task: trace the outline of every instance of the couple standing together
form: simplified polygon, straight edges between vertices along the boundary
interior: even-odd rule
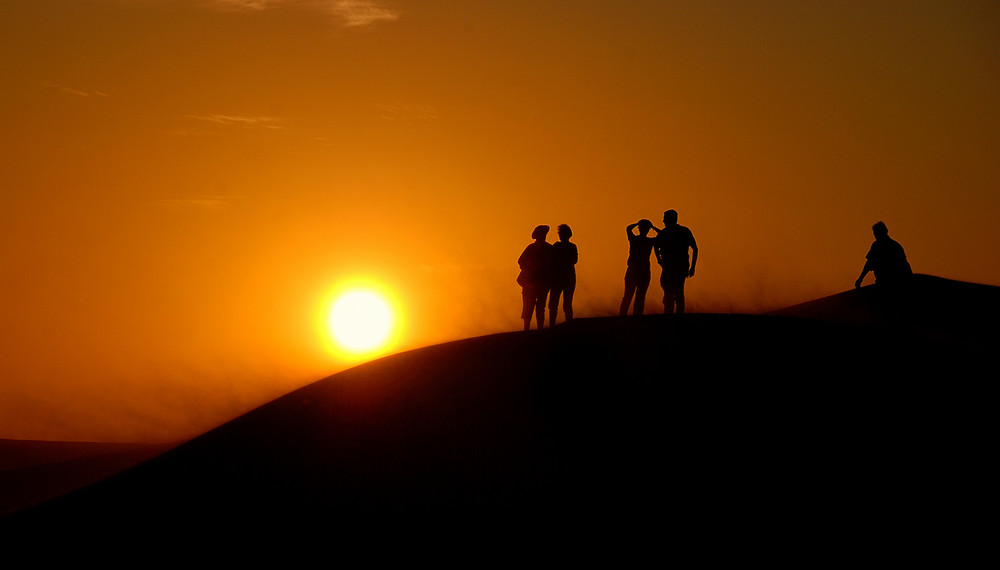
[[[634,299],[632,315],[643,315],[646,294],[651,278],[649,255],[654,252],[661,269],[660,284],[664,291],[663,304],[665,313],[685,312],[684,283],[687,277],[693,277],[698,256],[698,249],[692,233],[688,228],[677,223],[678,217],[676,210],[667,210],[663,216],[664,229],[657,229],[647,218],[627,226],[626,231],[630,246],[625,277],[625,290],[618,314],[625,316]],[[651,230],[657,233],[654,238],[648,235]],[[689,247],[691,251],[690,264],[688,256]],[[633,231],[638,227],[638,235]]]
[[[524,330],[528,330],[534,314],[539,329],[543,328],[546,299],[548,298],[549,316],[549,327],[555,325],[560,297],[562,297],[564,314],[567,321],[573,318],[572,301],[576,283],[575,266],[578,260],[577,246],[569,241],[572,231],[568,225],[563,224],[557,227],[558,241],[552,244],[545,241],[550,226],[540,225],[535,228],[531,236],[535,241],[528,245],[518,259],[520,271],[516,281],[522,288],[522,298],[523,304],[521,317],[524,323]]]

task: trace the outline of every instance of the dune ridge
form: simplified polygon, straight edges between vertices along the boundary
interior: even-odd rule
[[[100,532],[116,536],[194,536],[225,531],[233,536],[321,534],[338,537],[338,548],[361,548],[366,539],[432,541],[473,533],[501,545],[524,533],[573,542],[649,539],[642,548],[661,548],[664,540],[724,548],[837,550],[839,557],[872,545],[887,550],[920,547],[925,556],[954,556],[958,543],[966,553],[983,531],[974,520],[991,477],[983,451],[989,444],[990,360],[995,333],[976,328],[997,306],[997,289],[920,276],[905,302],[887,301],[875,287],[848,292],[765,315],[697,314],[581,319],[543,331],[504,333],[452,342],[386,357],[312,383],[139,465],[73,493],[0,519],[4,531],[79,532],[98,517]],[[924,299],[940,299],[964,291],[961,301],[939,304],[934,318],[926,318]],[[987,309],[973,314],[973,301]]]
[[[172,448],[175,444],[39,441],[0,439],[0,516],[10,514],[96,482],[154,457]]]

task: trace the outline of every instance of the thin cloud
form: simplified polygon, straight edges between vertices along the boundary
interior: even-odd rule
[[[152,203],[153,206],[157,208],[171,211],[194,210],[201,210],[219,212],[230,209],[235,203],[232,197],[214,196],[199,196],[172,198],[159,200]]]
[[[209,0],[209,4],[214,7],[222,9],[245,11],[258,11],[266,8],[279,2],[272,0]]]
[[[86,90],[55,83],[44,83],[43,85],[48,88],[69,96],[82,97],[107,97],[107,94],[96,90]]]
[[[385,21],[396,21],[399,17],[399,13],[373,0],[336,0],[333,6],[333,11],[344,23],[348,27],[363,27]]]
[[[393,21],[399,19],[400,13],[377,0],[209,0],[209,5],[218,9],[237,11],[262,11],[273,8],[284,7],[292,7],[325,11],[335,16],[344,27],[353,28],[367,27],[380,22]]]
[[[284,129],[285,127],[283,119],[277,117],[265,116],[251,116],[219,114],[214,114],[210,115],[190,115],[188,118],[198,121],[225,126],[265,129],[271,130]]]
[[[376,106],[379,113],[379,117],[383,120],[411,126],[426,125],[439,119],[440,115],[438,109],[432,106],[420,105],[398,104],[377,104]]]

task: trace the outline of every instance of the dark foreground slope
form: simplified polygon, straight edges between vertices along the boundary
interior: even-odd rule
[[[766,552],[784,557],[803,549],[823,557],[851,557],[872,546],[890,552],[965,554],[986,532],[975,518],[987,500],[993,437],[986,428],[992,413],[990,343],[974,342],[978,332],[952,329],[946,336],[886,323],[859,324],[819,318],[696,314],[580,320],[548,330],[494,335],[430,347],[371,362],[304,387],[139,466],[83,490],[3,519],[0,530],[11,536],[94,536],[127,544],[183,545],[324,538],[311,546],[343,553],[412,540],[450,550],[472,539],[504,551],[538,540],[567,555],[584,556],[596,548],[671,554],[688,547],[708,557]],[[867,291],[847,292],[847,302]]]
[[[103,479],[156,456],[171,448],[172,444],[41,441],[0,439],[0,516],[46,501]]]

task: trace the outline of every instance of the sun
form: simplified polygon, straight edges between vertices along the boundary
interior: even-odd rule
[[[345,287],[333,295],[326,316],[326,332],[334,350],[343,358],[356,359],[374,356],[389,350],[395,342],[399,327],[399,312],[389,295],[374,285],[356,284]]]

